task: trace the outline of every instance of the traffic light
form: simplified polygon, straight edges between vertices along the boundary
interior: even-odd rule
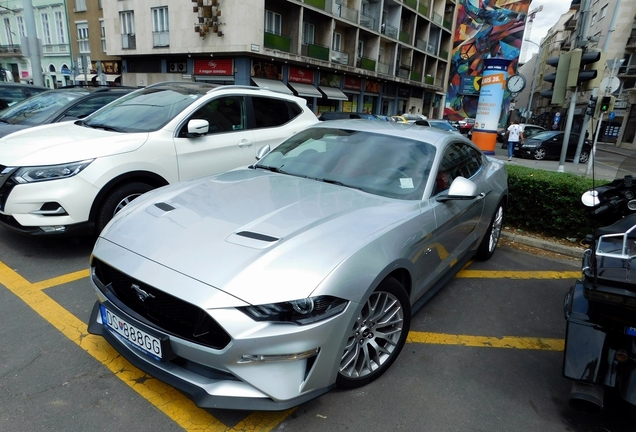
[[[588,106],[586,110],[586,115],[593,117],[595,116],[598,97],[590,97],[590,99],[588,102]]]
[[[599,109],[600,112],[604,112],[613,111],[615,99],[615,97],[610,95],[611,96],[604,96],[602,97]]]
[[[567,80],[567,88],[573,88],[582,85],[584,90],[590,90],[598,86],[602,78],[605,65],[604,54],[599,50],[595,50],[589,49],[585,51],[579,48],[570,51],[571,55]]]
[[[557,57],[551,57],[546,60],[546,63],[557,68],[556,72],[554,73],[544,75],[544,80],[553,84],[552,89],[540,91],[540,96],[551,99],[551,104],[556,105],[562,105],[565,103],[566,85],[569,72],[570,60],[570,51]]]

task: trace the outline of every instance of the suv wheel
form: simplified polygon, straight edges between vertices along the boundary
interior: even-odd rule
[[[99,234],[114,215],[135,199],[144,193],[154,189],[152,186],[142,182],[132,182],[128,183],[125,183],[119,186],[110,193],[103,202],[96,218],[96,233]]]

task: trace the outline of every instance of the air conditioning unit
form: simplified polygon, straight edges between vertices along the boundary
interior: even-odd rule
[[[184,62],[170,62],[168,66],[168,71],[174,73],[185,73],[186,71],[186,63]]]

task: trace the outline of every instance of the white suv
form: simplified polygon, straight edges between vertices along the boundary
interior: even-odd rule
[[[126,95],[82,120],[37,127],[14,133],[0,139],[0,223],[17,232],[34,235],[52,234],[91,235],[99,233],[116,212],[136,197],[152,189],[172,183],[218,173],[253,163],[259,148],[268,144],[272,149],[291,135],[318,121],[302,98],[249,86],[216,86],[212,84],[167,82],[149,86]]]

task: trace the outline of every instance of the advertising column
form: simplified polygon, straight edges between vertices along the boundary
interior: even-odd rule
[[[497,133],[497,129],[501,114],[507,77],[507,70],[511,60],[499,58],[489,58],[484,60],[484,70],[481,83],[481,87],[475,122],[472,133],[472,140],[485,154],[494,155],[495,151]]]

